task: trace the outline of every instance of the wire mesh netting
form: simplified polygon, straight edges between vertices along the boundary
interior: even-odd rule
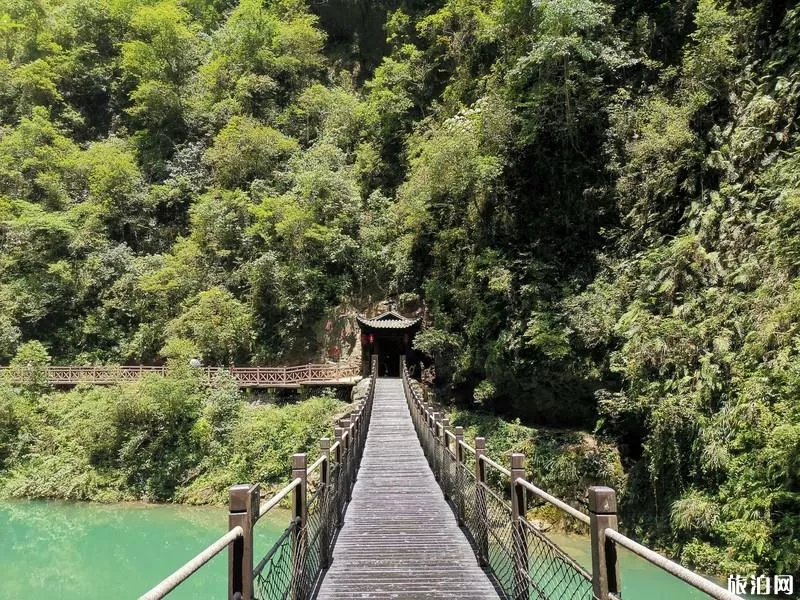
[[[257,600],[282,600],[286,598],[299,599],[310,598],[319,575],[322,569],[323,559],[329,549],[325,540],[324,513],[323,499],[325,487],[321,485],[307,501],[306,525],[301,527],[299,518],[288,528],[254,570],[255,596]]]
[[[329,489],[323,500],[324,526],[324,541],[327,546],[327,556],[330,556],[336,531],[340,527],[343,520],[343,515],[346,504],[346,495],[343,488],[342,467],[339,463],[332,461],[329,472]]]
[[[457,459],[451,448],[440,445],[439,481],[442,488],[447,498],[455,503],[457,495],[459,491],[456,487],[457,467]]]
[[[521,530],[526,548],[528,581],[531,597],[546,600],[552,598],[567,600],[587,600],[592,598],[592,588],[591,575],[586,571],[535,527],[526,520],[520,519]]]
[[[344,515],[356,477],[366,439],[367,427],[371,413],[372,389],[361,413],[359,427],[352,429],[346,443],[340,439],[338,450],[321,463],[325,470],[325,478],[308,482],[304,522],[299,518],[295,519],[255,568],[253,574],[255,600],[304,600],[311,598],[324,568],[329,564],[337,529],[342,525]]]
[[[487,533],[487,546],[488,566],[504,593],[509,597],[513,597],[514,589],[514,541],[512,536],[511,517],[511,510],[509,505],[502,497],[484,484],[480,483],[477,489],[477,494],[480,498],[480,504],[485,511],[478,517],[484,520]]]
[[[485,501],[476,491],[476,480],[474,470],[470,470],[467,466],[462,464],[457,470],[459,491],[457,501],[459,518],[465,529],[478,557],[482,563],[488,563],[487,548],[487,537],[486,520],[484,516],[486,512]]]
[[[541,600],[591,600],[593,596],[591,575],[523,516],[514,520],[509,496],[511,487],[508,474],[489,467],[484,460],[487,475],[481,481],[477,481],[476,454],[464,444],[441,432],[441,427],[431,427],[428,421],[430,414],[409,383],[405,381],[405,389],[419,439],[432,470],[481,562],[495,581],[498,590],[505,598]]]
[[[310,598],[322,571],[329,562],[336,531],[341,524],[346,504],[351,479],[346,476],[342,465],[355,464],[348,460],[341,464],[331,461],[327,484],[322,483],[308,496],[305,525],[301,527],[298,520],[289,527],[269,551],[254,570],[254,587],[257,600],[281,600],[285,598]]]
[[[296,520],[286,529],[278,540],[254,569],[254,591],[258,600],[283,600],[291,594],[293,562],[296,554],[295,550],[296,534],[298,530],[298,524]]]
[[[302,574],[302,579],[298,585],[301,597],[306,598],[310,597],[312,591],[317,578],[322,568],[323,556],[328,550],[324,548],[323,503],[320,497],[325,487],[320,487],[311,497],[308,501],[307,509],[306,524],[301,536],[305,551],[301,553],[302,557],[299,562],[297,572]]]

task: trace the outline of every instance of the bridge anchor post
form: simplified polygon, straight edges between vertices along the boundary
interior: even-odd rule
[[[514,599],[519,600],[528,600],[528,581],[529,577],[528,566],[527,539],[524,525],[522,521],[526,517],[527,506],[526,489],[518,484],[516,480],[525,478],[524,455],[520,453],[512,453],[511,458],[510,480],[512,507],[512,543],[514,555]]]
[[[451,500],[452,488],[452,482],[450,479],[449,463],[450,457],[448,456],[449,450],[449,436],[447,435],[450,428],[449,418],[446,415],[441,418],[441,455],[442,459],[440,462],[441,480],[443,492],[446,499]]]
[[[320,448],[323,459],[320,470],[320,484],[322,487],[321,505],[323,509],[322,516],[323,520],[320,532],[321,540],[321,569],[328,569],[330,562],[330,548],[329,529],[331,525],[330,520],[335,518],[329,507],[331,498],[330,481],[330,454],[331,440],[328,438],[320,438]]]
[[[438,412],[433,412],[431,416],[432,440],[432,446],[433,450],[432,454],[433,462],[433,470],[436,481],[441,483],[441,460],[439,456],[441,443],[439,431],[440,413]]]
[[[456,469],[458,474],[456,479],[457,483],[463,476],[462,471],[465,462],[463,445],[464,437],[464,430],[462,426],[456,426],[455,429],[456,449]],[[459,488],[457,495],[457,518],[459,526],[464,526],[464,500],[463,485],[461,490]]]
[[[294,533],[295,539],[293,546],[294,555],[293,560],[291,594],[292,600],[304,600],[305,596],[304,582],[305,578],[305,568],[307,548],[307,533],[306,529],[307,521],[307,455],[303,453],[293,454],[292,461],[292,480],[300,478],[300,482],[293,490],[293,518],[296,524]]]
[[[485,464],[482,459],[485,454],[485,437],[475,437],[475,449],[476,459],[475,463],[476,475],[476,509],[477,515],[476,519],[478,524],[476,544],[479,563],[482,567],[486,567],[489,563],[488,548],[488,528],[487,509],[485,492],[486,482],[486,473]]]
[[[591,543],[593,596],[598,600],[608,600],[610,593],[619,593],[620,587],[616,548],[613,542],[605,537],[605,528],[616,530],[618,526],[617,505],[615,492],[612,488],[604,486],[591,486],[588,491]]]
[[[231,486],[229,493],[229,528],[241,527],[244,535],[230,544],[228,552],[228,576],[229,600],[253,600],[253,527],[259,515],[260,489],[258,484],[251,486],[247,484]]]
[[[338,471],[338,476],[340,480],[344,481],[343,485],[347,485],[346,480],[346,470],[343,461],[345,457],[343,446],[344,442],[343,439],[344,431],[342,427],[338,426],[334,428],[335,443],[336,449],[334,455]],[[342,514],[343,505],[346,499],[341,496],[336,497],[336,513],[335,517],[336,527],[341,527],[343,523]],[[341,490],[342,485],[338,486]]]

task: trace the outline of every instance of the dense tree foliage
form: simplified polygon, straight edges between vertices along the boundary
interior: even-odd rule
[[[800,569],[800,329],[800,161],[798,121],[800,102],[800,9],[783,0],[704,0],[654,3],[641,0],[337,0],[315,8],[300,0],[161,0],[49,0],[0,2],[0,358],[23,368],[51,358],[58,362],[151,361],[197,354],[212,362],[286,360],[314,355],[320,320],[330,308],[390,296],[424,301],[427,325],[416,344],[435,359],[439,386],[456,400],[543,425],[587,427],[619,449],[626,475],[625,522],[640,535],[673,547],[684,561],[710,570],[796,572]],[[0,458],[22,450],[19,425],[36,409],[11,403],[5,389],[0,412]],[[134,484],[160,498],[172,490],[143,464]],[[194,450],[194,432],[176,459],[176,474]],[[142,390],[139,401],[158,405],[161,392]],[[122,453],[134,441],[119,438],[105,448]],[[207,410],[187,399],[186,414]]]
[[[111,387],[79,387],[67,393],[46,389],[37,375],[45,372],[36,369],[48,363],[40,345],[25,349],[26,365],[20,370],[28,377],[24,387],[16,389],[0,381],[0,496],[101,501],[142,500],[199,503],[226,502],[229,486],[245,481],[260,482],[267,488],[284,485],[292,454],[317,449],[319,437],[331,435],[335,416],[343,414],[344,405],[331,396],[318,396],[291,405],[250,405],[230,377],[221,377],[209,390],[182,360],[165,376],[148,377],[135,383]]]

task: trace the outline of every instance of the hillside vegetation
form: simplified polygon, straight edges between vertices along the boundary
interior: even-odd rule
[[[9,360],[37,339],[56,362],[145,361],[200,354],[207,362],[273,362],[314,353],[319,320],[334,306],[393,296],[425,303],[427,326],[416,344],[436,360],[437,383],[452,399],[534,425],[583,427],[619,449],[625,475],[624,522],[639,537],[673,548],[687,564],[728,572],[799,572],[800,566],[800,153],[797,146],[800,91],[800,9],[787,0],[434,0],[339,0],[307,4],[300,0],[0,0],[0,360]],[[37,419],[70,419],[58,401],[29,408]],[[129,444],[121,438],[95,455],[118,456]],[[25,438],[3,429],[3,443],[28,448]],[[76,390],[82,404],[108,392]],[[175,483],[151,481],[144,488],[171,490]],[[151,397],[147,382],[133,396]]]
[[[147,376],[137,382],[106,387],[78,387],[66,393],[49,390],[32,379],[18,390],[0,383],[0,496],[110,502],[123,501],[173,501],[198,504],[228,503],[229,487],[237,483],[260,483],[265,490],[286,485],[292,454],[302,451],[316,457],[320,437],[332,437],[335,416],[343,413],[346,406],[328,394],[285,405],[259,405],[246,402],[233,379],[223,374],[208,389],[192,368],[171,364],[166,376]]]

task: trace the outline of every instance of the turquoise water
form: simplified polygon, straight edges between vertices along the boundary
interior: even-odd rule
[[[50,600],[86,600],[116,598],[136,598],[206,547],[227,531],[227,513],[224,508],[194,507],[171,505],[68,503],[32,501],[0,502],[0,598],[46,598]],[[227,552],[223,552],[169,596],[175,599],[225,598],[227,594]],[[261,520],[256,527],[256,555],[260,557],[280,534],[288,521],[286,513],[278,513]]]
[[[625,550],[620,548],[619,562],[622,596],[625,600],[709,600],[707,595]],[[529,566],[532,577],[541,592],[549,598],[587,598],[591,596],[592,583],[581,577],[560,560],[554,560],[549,550],[537,554],[540,545],[533,545],[533,540],[529,540]],[[590,573],[592,569],[590,541],[588,537],[548,533],[547,537]],[[506,553],[490,548],[490,562],[504,589],[510,592],[514,587],[513,568]]]
[[[685,583],[626,550],[621,548],[618,555],[619,561],[620,580],[622,585],[622,597],[628,600],[707,600],[708,596]],[[548,537],[571,556],[589,572],[591,572],[591,551],[590,540],[586,537],[580,536],[548,533]]]
[[[709,596],[637,556],[621,547],[618,554],[622,596],[626,600],[708,600]],[[591,571],[591,548],[589,538],[584,536],[548,533],[548,537],[566,552],[590,573]],[[720,578],[707,577],[710,580],[726,589],[728,583]],[[745,596],[745,598],[766,600],[777,597],[761,596]],[[798,598],[795,594],[792,598]]]
[[[137,597],[186,562],[227,530],[227,513],[224,508],[192,507],[173,505],[66,503],[58,502],[21,501],[0,503],[0,599],[19,598],[62,600],[124,599]],[[705,600],[707,596],[628,552],[621,549],[619,565],[625,600]],[[171,599],[225,598],[227,593],[227,553],[223,552],[170,595]],[[262,556],[283,531],[289,519],[284,510],[261,519],[256,528],[256,557]],[[592,567],[589,541],[586,537],[549,534],[552,539],[588,570]]]

